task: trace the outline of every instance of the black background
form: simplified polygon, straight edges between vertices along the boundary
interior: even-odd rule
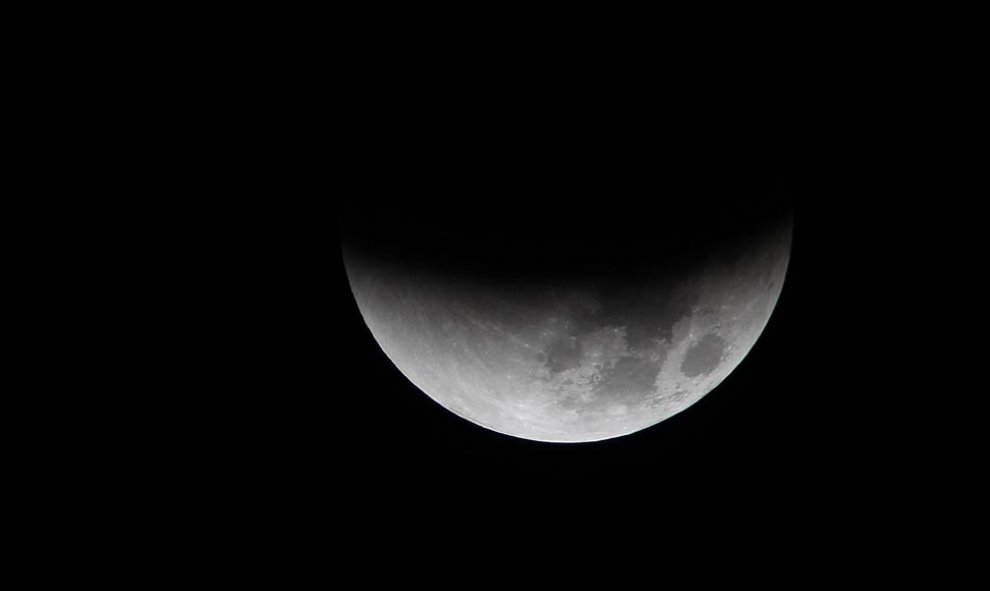
[[[238,286],[217,302],[219,332],[239,343],[219,356],[236,385],[221,383],[200,407],[208,441],[194,467],[216,493],[218,511],[235,515],[263,505],[251,520],[229,519],[233,529],[276,528],[285,520],[304,538],[309,523],[355,548],[375,548],[386,538],[414,548],[433,535],[455,545],[505,541],[505,552],[567,537],[604,544],[636,531],[655,539],[669,528],[691,533],[690,548],[758,535],[795,543],[791,553],[830,534],[866,557],[874,540],[906,536],[942,518],[926,504],[955,471],[934,452],[947,430],[938,410],[918,408],[923,395],[909,373],[920,360],[902,326],[912,308],[888,289],[912,265],[926,264],[899,226],[904,205],[885,185],[888,173],[905,174],[891,148],[911,132],[896,124],[901,114],[886,87],[889,69],[812,50],[741,56],[696,52],[655,62],[565,54],[543,62],[528,54],[483,56],[444,49],[435,54],[344,43],[330,63],[299,53],[233,52],[217,73],[223,93],[203,131],[219,206],[205,212],[210,229],[222,225],[227,254],[211,265],[211,277]],[[607,162],[592,183],[599,194],[622,169],[623,188],[635,191],[660,154],[666,166],[680,167],[683,179],[723,169],[772,171],[775,186],[792,198],[795,221],[791,262],[784,289],[767,329],[743,363],[714,391],[685,412],[641,433],[593,444],[551,445],[517,439],[484,430],[447,412],[410,384],[389,362],[364,325],[349,289],[340,254],[339,215],[353,201],[400,190],[405,207],[437,198],[430,188],[438,179],[458,186],[438,197],[451,203],[442,224],[455,223],[500,203],[458,197],[476,173],[500,184],[499,170],[475,154],[547,154],[555,154],[512,177],[535,178],[601,157]],[[604,138],[619,145],[604,156],[575,148]],[[664,201],[639,206],[633,216],[663,215]],[[568,102],[580,86],[582,100]]]

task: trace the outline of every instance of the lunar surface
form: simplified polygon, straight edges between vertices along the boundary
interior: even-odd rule
[[[446,409],[485,428],[516,437],[549,442],[586,442],[618,437],[652,426],[690,407],[724,380],[749,352],[767,324],[782,288],[790,254],[791,221],[789,216],[760,235],[705,254],[702,260],[676,268],[625,274],[616,279],[603,274],[589,274],[576,281],[534,281],[519,277],[511,286],[488,289],[452,274],[438,277],[371,260],[344,249],[345,267],[361,314],[386,355],[411,382]]]

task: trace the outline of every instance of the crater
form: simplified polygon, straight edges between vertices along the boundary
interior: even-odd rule
[[[710,374],[720,363],[726,347],[725,339],[715,334],[708,334],[695,343],[687,352],[681,365],[681,372],[688,377],[696,377]]]

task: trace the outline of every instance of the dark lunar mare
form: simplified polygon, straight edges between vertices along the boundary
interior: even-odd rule
[[[689,349],[680,367],[682,373],[690,378],[708,374],[719,364],[725,352],[726,344],[724,339],[714,334],[707,334]]]

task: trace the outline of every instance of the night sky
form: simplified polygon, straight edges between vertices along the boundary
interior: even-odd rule
[[[897,492],[929,482],[925,438],[908,435],[894,353],[877,328],[900,310],[879,288],[894,270],[883,258],[891,248],[878,233],[874,147],[880,131],[870,125],[878,105],[850,93],[858,78],[841,85],[808,74],[815,65],[781,59],[758,69],[729,64],[718,74],[671,73],[659,80],[620,71],[495,74],[478,65],[425,73],[394,60],[381,70],[342,66],[320,77],[259,58],[252,67],[229,75],[230,101],[218,105],[210,131],[225,204],[212,213],[230,230],[230,258],[218,262],[219,272],[245,276],[240,331],[250,352],[233,364],[245,386],[207,400],[204,413],[224,417],[227,465],[218,482],[251,483],[298,519],[315,506],[321,520],[339,521],[347,539],[370,543],[382,532],[442,531],[467,538],[479,531],[508,538],[523,531],[534,540],[552,531],[587,534],[659,530],[673,523],[704,528],[767,526],[797,537],[841,524],[893,530],[903,526]],[[410,256],[444,249],[437,228],[474,236],[516,232],[566,241],[574,225],[603,228],[597,239],[630,248],[641,258],[654,219],[686,219],[668,236],[689,250],[707,214],[724,226],[760,207],[768,190],[787,197],[794,214],[793,243],[787,281],[766,330],[740,366],[701,402],[663,423],[632,435],[591,444],[545,444],[499,435],[456,417],[419,391],[389,362],[364,324],[349,289],[340,254],[340,229],[348,230],[347,211],[384,208],[384,240],[412,239],[422,227],[422,241],[410,245]],[[553,265],[552,248],[533,258],[532,273]],[[666,179],[686,199],[656,195]],[[464,263],[453,242],[447,254]],[[526,250],[506,248],[514,261]]]

